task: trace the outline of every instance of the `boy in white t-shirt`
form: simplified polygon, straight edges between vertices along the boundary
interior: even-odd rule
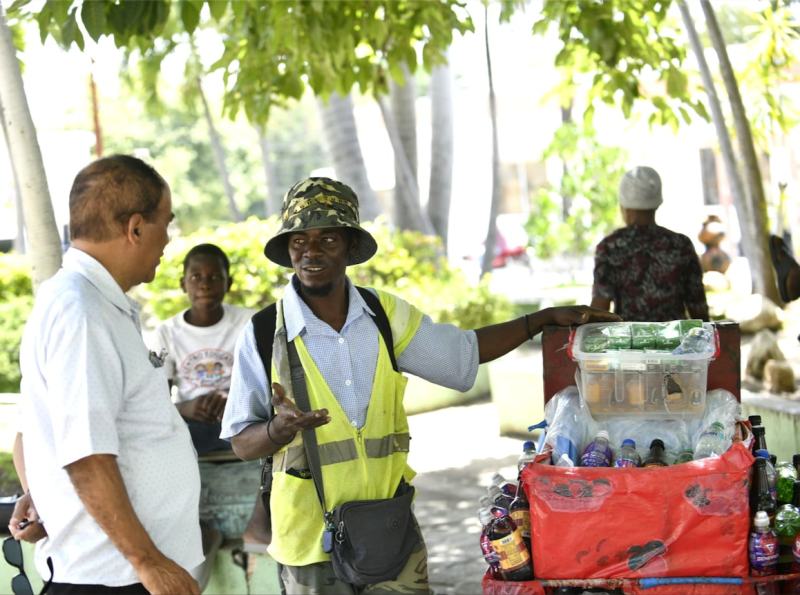
[[[211,244],[200,244],[189,251],[184,260],[184,275],[180,281],[181,287],[188,296],[192,307],[164,321],[156,330],[154,345],[156,352],[163,348],[168,352],[164,368],[173,390],[173,400],[189,428],[195,448],[200,455],[219,450],[231,450],[230,443],[219,438],[221,420],[224,409],[232,371],[234,346],[239,332],[250,320],[255,310],[222,303],[233,282],[229,274],[229,260],[220,248]]]
[[[224,410],[232,372],[234,347],[239,332],[250,320],[255,310],[222,303],[232,284],[229,259],[222,249],[212,244],[200,244],[190,250],[184,260],[184,274],[180,281],[181,288],[188,296],[191,307],[161,323],[156,330],[152,346],[157,353],[163,348],[167,353],[163,366],[173,392],[173,401],[187,425],[198,455],[216,452],[231,451],[230,441],[220,439],[220,424]],[[246,551],[263,552],[268,541],[268,521],[259,497],[243,538]],[[191,573],[202,587],[208,580],[213,559],[222,541],[221,533],[201,522],[206,562]]]

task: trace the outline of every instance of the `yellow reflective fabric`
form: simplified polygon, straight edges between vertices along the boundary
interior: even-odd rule
[[[360,432],[351,426],[347,417],[311,358],[301,338],[297,337],[294,341],[304,369],[312,409],[328,409],[331,422],[316,429],[316,435],[323,461],[322,471],[327,507],[332,509],[348,501],[392,497],[402,476],[409,482],[415,474],[407,464],[409,429],[402,401],[408,379],[393,370],[381,336],[374,383],[366,423]],[[271,501],[273,539],[268,549],[270,555],[283,565],[300,566],[330,560],[329,555],[322,552],[321,546],[324,527],[322,512],[312,480],[299,478],[285,473],[290,459],[299,464],[300,458],[294,449],[303,444],[299,434],[291,444],[276,453]],[[401,335],[394,335],[396,354],[400,339],[408,344],[419,326],[421,315],[415,316],[416,309],[406,304]],[[395,308],[394,296],[380,292],[383,305],[391,323]]]

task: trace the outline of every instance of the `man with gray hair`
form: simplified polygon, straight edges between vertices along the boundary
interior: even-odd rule
[[[592,307],[608,310],[614,302],[614,312],[627,321],[670,321],[689,317],[707,321],[709,316],[700,263],[692,243],[686,236],[656,225],[656,211],[663,201],[661,179],[652,167],[640,166],[626,172],[621,181],[618,193],[621,211],[626,226],[603,239],[596,247]]]

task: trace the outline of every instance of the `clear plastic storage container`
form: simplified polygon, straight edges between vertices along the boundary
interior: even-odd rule
[[[636,415],[645,418],[690,418],[702,416],[705,410],[708,365],[719,353],[719,340],[713,324],[694,320],[663,323],[638,323],[630,322],[585,324],[570,333],[569,355],[579,364],[581,392],[593,416],[598,419]]]

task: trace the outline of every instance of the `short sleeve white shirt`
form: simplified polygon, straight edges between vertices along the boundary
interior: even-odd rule
[[[228,390],[230,383],[234,357],[234,349],[237,337],[242,328],[250,322],[255,310],[223,303],[223,317],[216,324],[206,327],[201,327],[189,324],[185,319],[186,310],[164,321],[156,330],[151,348],[159,354],[163,348],[167,353],[164,363],[164,370],[167,377],[178,388],[173,399],[175,403],[191,400],[215,390]]]
[[[138,304],[125,295],[106,269],[89,255],[72,247],[65,255],[62,269],[40,288],[24,332],[20,358],[22,373],[22,412],[21,419],[27,479],[35,503],[49,535],[37,544],[36,567],[44,578],[50,575],[44,562],[49,555],[53,560],[57,582],[121,586],[141,582],[128,562],[84,508],[63,467],[88,456],[114,454],[134,510],[159,551],[187,570],[203,562],[198,516],[200,492],[199,471],[189,432],[169,397],[168,384],[163,370],[142,341]]]

